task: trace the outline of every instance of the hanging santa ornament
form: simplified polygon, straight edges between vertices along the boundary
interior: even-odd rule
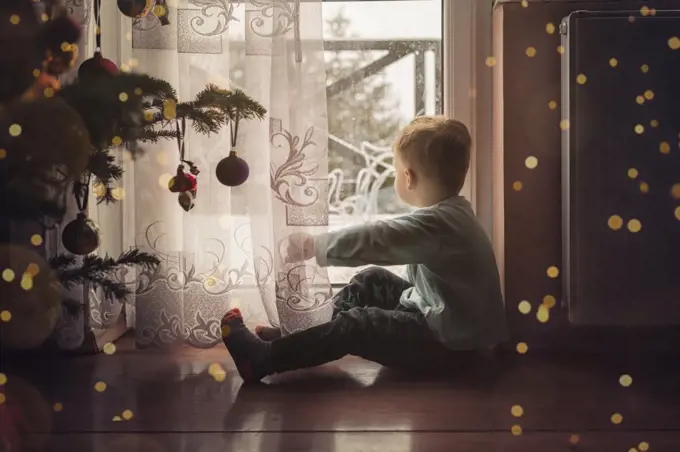
[[[52,17],[44,26],[41,32],[40,39],[41,44],[46,50],[46,56],[43,71],[53,76],[58,76],[66,72],[72,68],[78,56],[78,42],[81,36],[82,31],[80,25],[68,16],[64,14],[63,15]]]
[[[95,0],[94,5],[94,14],[96,23],[95,36],[96,45],[93,57],[84,61],[80,66],[78,70],[78,79],[85,80],[119,74],[119,70],[114,62],[103,57],[101,51],[101,0]]]
[[[89,177],[87,183],[77,182],[74,190],[75,194],[76,202],[79,212],[76,218],[65,226],[62,232],[62,243],[65,249],[73,254],[80,255],[86,255],[95,251],[99,246],[100,242],[98,229],[94,222],[88,218],[85,213],[89,196]]]
[[[153,10],[154,15],[158,17],[160,22],[162,26],[170,25],[169,16],[169,12],[166,0],[156,0]]]
[[[180,164],[177,168],[176,175],[169,180],[168,189],[173,193],[179,193],[178,198],[178,202],[183,209],[188,212],[194,207],[197,194],[197,176],[200,172],[197,166],[192,162],[185,159],[185,140],[186,120],[182,117],[181,122],[176,119],[178,133],[177,138],[180,157]],[[185,165],[189,167],[189,172],[185,172]]]
[[[117,0],[118,8],[122,14],[128,17],[133,18],[141,18],[147,16],[155,6],[156,2],[155,0]]]
[[[235,150],[237,139],[239,120],[238,110],[236,116],[230,123],[231,146],[231,150],[228,156],[219,161],[216,167],[216,176],[219,182],[225,186],[234,187],[239,186],[245,182],[249,175],[249,167],[245,160],[238,156]]]

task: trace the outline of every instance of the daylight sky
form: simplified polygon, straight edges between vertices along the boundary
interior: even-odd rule
[[[404,1],[337,1],[323,2],[322,13],[324,18],[332,18],[341,8],[351,21],[352,26],[351,31],[363,39],[390,39],[409,38],[442,39],[442,0],[406,0]],[[407,119],[414,115],[413,72],[413,57],[400,61],[388,67],[387,72],[388,79],[394,86],[395,95],[399,100],[402,113]],[[430,85],[428,88],[428,108],[433,108],[433,97]],[[427,61],[428,71],[433,72],[433,61]]]

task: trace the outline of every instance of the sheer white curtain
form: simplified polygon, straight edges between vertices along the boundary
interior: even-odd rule
[[[224,88],[241,88],[268,110],[265,120],[243,121],[239,126],[236,151],[250,166],[250,176],[242,186],[231,188],[221,185],[214,176],[217,163],[229,154],[231,146],[228,128],[218,135],[199,136],[187,126],[186,157],[200,168],[195,208],[186,213],[178,203],[177,194],[169,191],[166,185],[179,164],[179,150],[174,140],[147,147],[146,153],[133,161],[123,156],[126,171],[119,193],[122,202],[112,206],[97,206],[92,213],[102,228],[103,250],[114,254],[133,246],[157,253],[163,262],[156,274],[122,274],[137,290],[124,306],[109,306],[92,292],[90,296],[91,317],[105,323],[125,310],[128,326],[135,328],[138,346],[166,347],[185,342],[197,347],[211,347],[221,340],[219,319],[230,308],[239,307],[248,323],[271,323],[288,333],[331,319],[330,285],[326,271],[311,263],[292,265],[283,262],[288,235],[296,231],[323,232],[328,224],[326,81],[323,58],[321,0],[302,1],[254,0],[239,2],[224,0],[173,0],[167,2],[169,24],[163,25],[155,14],[134,21],[117,13],[114,2],[104,2],[103,15],[118,14],[119,41],[108,48],[117,48],[120,66],[167,80],[177,89],[180,101],[190,100],[210,82]],[[103,20],[102,35],[106,39],[111,21]]]

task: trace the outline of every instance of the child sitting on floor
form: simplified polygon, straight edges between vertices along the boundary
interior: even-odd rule
[[[506,341],[508,337],[498,271],[491,243],[476,218],[469,202],[459,195],[465,180],[470,160],[471,137],[466,126],[458,121],[442,117],[418,117],[401,132],[394,146],[395,190],[400,199],[418,209],[406,215],[315,236],[296,234],[289,239],[288,260],[294,262],[316,258],[319,266],[407,265],[408,282],[384,269],[376,267],[360,272],[334,298],[334,314],[330,322],[282,337],[278,329],[260,326],[256,336],[246,328],[238,309],[230,310],[222,319],[223,331],[230,331],[223,339],[244,381],[258,381],[267,375],[324,364],[351,354],[388,366],[413,370],[463,364],[467,357]]]

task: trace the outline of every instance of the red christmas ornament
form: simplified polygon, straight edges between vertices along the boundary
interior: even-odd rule
[[[174,193],[192,192],[196,192],[197,186],[197,177],[193,174],[184,172],[184,168],[183,165],[178,166],[176,175],[169,180],[168,186],[169,190]]]
[[[119,73],[119,69],[114,62],[103,57],[100,51],[96,51],[92,58],[85,60],[78,69],[78,79],[85,80],[96,78],[116,75]]]

